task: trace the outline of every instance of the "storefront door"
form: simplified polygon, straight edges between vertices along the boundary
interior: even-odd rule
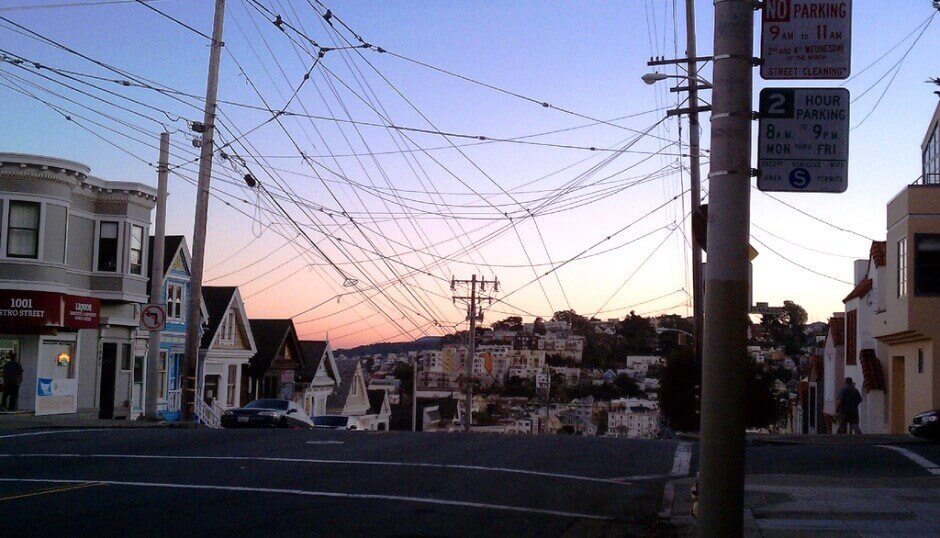
[[[102,344],[101,359],[101,376],[99,398],[99,418],[104,419],[114,419],[114,405],[115,387],[117,363],[117,343],[107,342]]]

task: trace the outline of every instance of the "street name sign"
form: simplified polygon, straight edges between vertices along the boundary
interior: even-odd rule
[[[758,167],[758,188],[763,191],[794,192],[821,192],[840,193],[846,191],[849,135],[849,90],[842,88],[766,88],[761,90],[759,100]]]
[[[847,79],[850,73],[851,61],[851,0],[835,1],[765,0],[762,12],[761,43],[761,77],[766,80],[801,79]]]

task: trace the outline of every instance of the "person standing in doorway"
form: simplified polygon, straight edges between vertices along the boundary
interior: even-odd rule
[[[0,406],[8,411],[15,411],[17,406],[18,394],[19,389],[23,376],[23,368],[19,363],[15,354],[12,354],[8,362],[3,369],[4,390]]]
[[[837,412],[839,413],[840,421],[838,432],[840,434],[850,433],[861,434],[859,426],[859,418],[858,407],[863,400],[859,392],[855,387],[852,377],[846,377],[844,386],[841,390],[837,402]]]

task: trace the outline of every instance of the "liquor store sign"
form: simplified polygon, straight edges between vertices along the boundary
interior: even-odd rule
[[[38,327],[91,328],[98,327],[100,311],[100,300],[94,298],[73,296],[58,293],[16,290],[0,290],[0,326],[18,328]]]

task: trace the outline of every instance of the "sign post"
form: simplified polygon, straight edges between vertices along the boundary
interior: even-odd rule
[[[792,192],[820,192],[841,193],[847,189],[847,175],[849,131],[849,91],[842,88],[764,88],[760,93],[758,149],[758,188],[763,191]]]
[[[851,61],[851,0],[834,1],[778,0],[765,0],[762,13],[761,50],[761,77],[766,80],[795,79],[847,79],[850,73]]]

